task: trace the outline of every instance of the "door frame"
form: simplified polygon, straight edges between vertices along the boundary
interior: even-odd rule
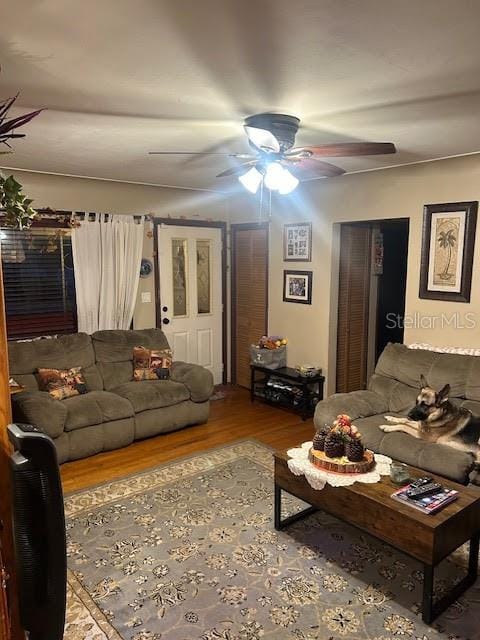
[[[340,241],[342,225],[368,226],[372,228],[383,223],[398,221],[408,221],[407,261],[410,247],[409,243],[411,234],[411,219],[407,216],[397,216],[393,217],[369,218],[357,220],[345,220],[333,223],[332,240],[332,254],[331,267],[332,279],[330,297],[329,332],[328,347],[328,368],[329,374],[327,380],[327,393],[330,395],[336,393],[337,366],[338,352],[338,317],[339,295],[339,278],[341,241]],[[408,281],[408,262],[405,287]],[[377,327],[375,327],[375,343],[376,339]]]
[[[155,288],[155,306],[156,328],[162,328],[161,295],[160,277],[158,259],[158,227],[162,225],[191,227],[216,228],[221,229],[221,287],[222,291],[221,295],[222,313],[222,358],[223,362],[222,383],[227,384],[227,327],[226,304],[227,267],[226,250],[226,232],[227,226],[226,222],[216,221],[190,220],[191,219],[160,218],[153,218],[154,231],[153,235],[154,245],[154,266]]]
[[[235,266],[236,262],[236,232],[244,230],[250,230],[265,229],[266,233],[266,270],[267,276],[265,280],[265,298],[266,302],[265,315],[265,333],[268,332],[269,286],[269,222],[251,222],[249,223],[230,224],[231,234],[231,306],[230,310],[231,314],[231,383],[236,385],[236,345],[235,343],[237,318],[236,317],[236,270]]]

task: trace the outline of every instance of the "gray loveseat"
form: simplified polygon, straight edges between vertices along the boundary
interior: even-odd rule
[[[450,401],[470,409],[474,415],[480,415],[480,357],[454,354],[446,354],[423,350],[413,350],[401,344],[388,344],[380,357],[374,373],[369,382],[368,389],[344,394],[335,394],[317,405],[314,418],[316,430],[332,422],[339,413],[346,413],[352,417],[362,434],[365,445],[373,451],[387,455],[395,459],[464,484],[469,482],[480,483],[472,455],[444,445],[427,443],[403,433],[384,433],[377,427],[386,423],[385,415],[406,415],[414,405],[419,391],[421,373],[425,376],[430,386],[439,389],[448,382],[451,386]]]
[[[9,343],[9,357],[10,375],[26,390],[12,396],[13,420],[34,424],[53,438],[60,462],[86,457],[99,452],[126,446],[135,440],[178,429],[185,426],[206,422],[209,414],[209,401],[213,388],[212,374],[201,366],[174,361],[168,380],[133,381],[133,347],[138,346],[154,349],[169,348],[166,338],[160,328],[136,331],[99,331],[90,336],[82,333],[67,335],[52,339]],[[68,369],[81,366],[88,389],[88,393],[57,401],[47,393],[39,390],[35,374],[38,368]]]

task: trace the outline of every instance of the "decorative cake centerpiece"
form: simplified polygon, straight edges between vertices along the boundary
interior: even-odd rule
[[[361,434],[348,415],[342,414],[337,416],[332,426],[327,427],[316,433],[309,454],[310,461],[319,468],[338,473],[366,473],[374,466],[375,460],[372,452],[364,449],[361,439]]]

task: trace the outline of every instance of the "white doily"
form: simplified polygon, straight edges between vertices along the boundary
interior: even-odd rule
[[[392,459],[386,456],[379,454],[374,454],[376,464],[374,468],[367,473],[361,474],[342,475],[326,471],[313,466],[308,457],[309,451],[312,446],[312,441],[301,444],[301,447],[291,449],[286,452],[289,457],[288,466],[291,472],[295,475],[304,475],[309,484],[316,490],[323,489],[327,483],[335,487],[351,485],[356,482],[369,483],[375,483],[380,481],[382,475],[389,475]]]

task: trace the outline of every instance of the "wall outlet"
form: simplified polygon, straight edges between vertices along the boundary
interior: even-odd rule
[[[151,292],[147,291],[148,292],[142,292],[141,295],[141,302],[144,303],[151,303]]]

